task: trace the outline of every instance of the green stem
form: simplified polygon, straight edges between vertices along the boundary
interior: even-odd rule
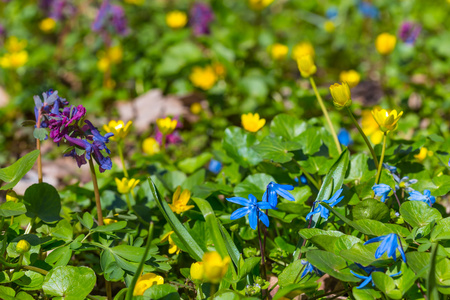
[[[217,289],[217,285],[213,283],[211,283],[210,288],[210,298],[211,300],[214,299],[214,295],[215,295]]]
[[[125,193],[127,205],[130,213],[134,211],[133,210],[130,200],[128,192],[126,195]]]
[[[127,178],[129,178],[129,177],[125,163],[124,157],[123,155],[123,151],[122,146],[123,148],[123,142],[121,141],[117,144],[118,152],[119,156],[122,164],[124,176]]]
[[[166,134],[164,134],[162,135],[161,148],[161,152],[164,153],[165,153],[166,145]]]
[[[382,153],[380,158],[380,162],[378,166],[378,169],[376,179],[376,184],[379,184],[379,182],[381,175],[382,166],[385,154],[386,142],[387,138],[387,134],[385,131],[383,139],[383,144]]]
[[[104,224],[103,221],[102,209],[100,200],[100,196],[98,186],[96,174],[95,169],[93,162],[92,157],[91,158],[89,161],[90,168],[92,180],[93,182],[95,199],[96,203],[97,213],[98,219],[98,223],[101,227]]]
[[[38,182],[41,183],[43,182],[42,164],[41,151],[41,142],[39,138],[37,138],[36,141],[36,149],[39,150],[39,153],[37,161],[38,175]],[[42,108],[40,109],[39,110],[38,117],[37,121],[36,128],[40,128]]]
[[[369,149],[373,158],[376,167],[378,167],[379,166],[377,157],[371,144],[367,137],[359,125],[357,121],[348,106],[346,109],[352,121],[356,127],[363,138]]]
[[[327,122],[329,127],[338,151],[340,155],[342,151],[338,138],[328,114],[326,108],[320,95],[318,92],[315,82],[313,78],[314,77],[310,77],[310,82],[312,86],[315,93],[317,99],[322,110],[324,116]]]

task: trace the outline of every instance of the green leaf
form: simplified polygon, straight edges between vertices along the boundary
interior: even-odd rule
[[[380,299],[381,297],[381,293],[378,291],[370,287],[362,289],[358,289],[357,287],[353,287],[352,292],[353,297],[357,300],[373,300]]]
[[[306,292],[311,292],[317,289],[318,285],[317,283],[313,282],[306,282],[304,283],[300,283],[288,285],[278,290],[278,291],[273,298],[273,300],[277,300],[282,298],[285,297],[289,299],[292,299],[297,296]]]
[[[42,288],[42,285],[44,280],[44,276],[36,272],[32,271],[26,271],[24,276],[21,277],[17,280],[13,282],[20,286],[24,290],[38,290]]]
[[[315,228],[308,229],[304,229],[300,230],[299,234],[305,239],[309,240],[320,249],[330,251],[328,252],[333,252],[334,244],[340,236],[344,235],[344,233],[337,231],[327,230],[327,231]]]
[[[173,213],[168,205],[165,201],[162,201],[158,194],[156,187],[150,177],[148,182],[154,198],[161,212],[166,220],[177,235],[177,236],[183,243],[188,250],[189,254],[197,261],[201,261],[204,253],[203,251],[196,241],[195,241],[187,230]]]
[[[393,279],[389,276],[381,272],[373,272],[372,274],[372,278],[375,285],[375,286],[391,298],[394,299],[402,299],[402,295],[400,291],[396,289],[395,288],[395,284]]]
[[[45,222],[54,222],[60,220],[61,200],[57,190],[51,185],[46,183],[38,183],[30,186],[25,192],[23,200],[26,206],[27,210],[26,215],[31,218],[34,218],[38,217]]]
[[[171,300],[179,300],[180,298],[176,288],[168,284],[163,284],[161,285],[154,285],[147,289],[144,293],[144,297],[149,299],[160,300],[158,299]]]
[[[263,160],[256,151],[251,148],[257,141],[256,136],[252,134],[246,132],[242,129],[237,127],[230,127],[225,130],[225,135],[222,143],[223,147],[227,154],[242,166],[245,167],[253,166],[257,164]]]
[[[442,219],[442,216],[437,209],[430,207],[425,203],[420,201],[407,201],[402,204],[400,208],[400,213],[406,222],[407,222],[413,227],[420,227],[428,225],[431,221],[438,221]]]
[[[26,213],[27,212],[26,208],[24,204],[19,202],[8,201],[0,205],[0,216],[3,217],[7,218],[8,217],[21,215]]]
[[[218,224],[223,237],[225,242],[228,253],[230,256],[235,265],[238,266],[239,264],[239,257],[240,253],[231,237],[225,227],[221,224],[219,220],[218,219]]]
[[[306,130],[307,126],[306,122],[301,121],[297,118],[286,114],[280,114],[275,116],[271,123],[270,128],[272,133],[273,133],[277,136],[281,136],[285,141],[290,141],[299,136],[302,132]]]
[[[207,152],[205,152],[195,157],[186,158],[178,163],[178,168],[182,171],[189,174],[192,173],[204,165],[212,158],[212,154]]]
[[[0,169],[0,180],[4,181],[9,183],[1,187],[0,190],[7,190],[13,188],[22,178],[33,166],[39,155],[39,150],[34,150],[21,158],[10,166],[6,167],[7,168]]]
[[[449,240],[450,238],[450,217],[447,217],[447,218],[440,220],[437,224],[433,229],[430,236],[430,240],[433,242],[443,240]]]
[[[434,243],[432,247],[431,255],[430,266],[427,278],[427,286],[426,284],[427,290],[427,299],[440,299],[439,294],[437,286],[436,275],[436,268],[437,248],[438,244]]]
[[[87,295],[92,291],[96,283],[96,275],[92,269],[85,267],[60,266],[53,269],[45,276],[44,283],[42,287],[45,293],[52,296],[57,296],[64,297],[65,300],[84,300]]]
[[[33,136],[37,139],[41,140],[39,141],[44,141],[47,137],[48,136],[48,132],[46,128],[35,128],[33,132]]]
[[[360,202],[353,207],[352,212],[354,220],[367,219],[377,220],[378,221],[385,222],[389,221],[390,217],[390,211],[386,204],[374,199],[367,199]]]
[[[320,147],[321,147],[322,143],[321,135],[317,133],[319,129],[316,127],[312,127],[307,129],[298,136],[293,141],[301,145],[301,149],[302,149],[304,154],[307,154],[312,155],[319,151]]]
[[[299,273],[302,272],[303,264],[302,265],[302,260],[298,259],[288,265],[281,273],[278,278],[278,283],[280,287],[284,287],[289,285],[295,283],[296,279],[298,280],[300,278]]]
[[[123,229],[124,228],[127,226],[127,221],[120,221],[106,225],[98,226],[94,228],[91,229],[91,231],[96,232],[112,232]]]
[[[363,242],[358,237],[347,235],[343,235],[339,237],[338,237],[336,241],[334,243],[334,249],[333,253],[340,255],[341,251],[344,250],[351,249],[355,244]]]
[[[45,259],[45,262],[54,266],[64,266],[68,264],[72,255],[72,251],[69,246],[65,246],[56,249],[51,252],[50,253]]]
[[[301,145],[299,143],[289,142],[283,142],[278,138],[267,136],[258,144],[252,147],[263,159],[269,160],[280,163],[284,163],[290,161],[295,154],[288,152],[291,151],[301,149]]]
[[[245,180],[240,183],[234,188],[234,192],[235,196],[239,197],[248,198],[249,193],[250,194],[254,195],[257,199],[261,200],[263,195],[266,190],[267,185],[272,181],[276,181],[273,177],[267,174],[258,173],[248,176]]]
[[[72,226],[69,221],[68,222],[65,218],[57,223],[56,227],[51,230],[51,234],[55,237],[63,240],[66,242],[72,241],[73,237],[73,230]]]
[[[326,273],[335,278],[347,282],[357,282],[361,280],[357,278],[352,274],[351,274],[345,259],[333,253],[321,250],[311,250],[306,253],[306,257],[307,261],[324,273]]]
[[[240,260],[239,269],[239,279],[240,279],[246,276],[260,263],[261,259],[261,257],[251,257],[244,260],[241,256]]]
[[[126,245],[122,244],[108,249],[115,255],[117,255],[123,258],[133,262],[140,262],[143,257],[145,252],[145,248]],[[146,261],[151,258],[153,254],[157,253],[157,248],[156,246],[152,246],[147,254],[147,256],[144,261]]]
[[[93,218],[91,214],[87,212],[86,211],[83,215],[83,216],[81,219],[77,214],[77,217],[81,224],[88,229],[91,229],[94,223],[94,222]]]

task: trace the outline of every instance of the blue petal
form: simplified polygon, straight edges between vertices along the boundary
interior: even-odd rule
[[[334,202],[329,205],[332,207],[333,207],[337,205],[344,197],[345,196],[342,196],[339,198]]]
[[[365,245],[376,242],[383,241],[385,237],[386,236],[378,236],[380,237],[376,237],[369,240],[364,243],[364,245]]]
[[[268,229],[269,226],[269,220],[268,216],[261,211],[258,211],[259,218],[262,222]]]
[[[351,270],[349,271],[355,276],[360,279],[365,279],[369,277],[365,276],[364,276],[356,273]]]
[[[268,201],[272,207],[276,207],[277,205],[277,195],[275,191],[270,189],[269,190],[268,194],[267,198],[268,196]]]
[[[250,227],[254,230],[256,230],[258,222],[257,211],[257,209],[251,209],[249,213],[249,221]]]
[[[230,202],[245,206],[249,206],[252,205],[251,201],[248,200],[242,197],[234,197],[230,198],[225,199]]]
[[[249,193],[248,197],[252,205],[255,205],[257,203],[257,199],[254,195],[250,194]]]
[[[372,277],[371,275],[367,277],[357,288],[357,289],[361,289],[365,287],[366,285],[372,281]],[[373,283],[372,284],[373,286]]]
[[[286,199],[287,200],[291,201],[295,201],[295,198],[287,191],[286,190],[277,188],[276,190],[277,194]]]
[[[286,185],[278,184],[274,184],[275,188],[276,189],[280,189],[280,188],[284,190],[292,190],[295,188],[291,185]]]
[[[333,203],[340,195],[342,193],[343,189],[339,189],[332,197],[332,198],[327,201],[327,203]]]
[[[260,209],[276,209],[276,206],[275,208],[270,205],[270,203],[266,202],[258,202],[257,205]]]
[[[231,220],[235,220],[240,218],[246,215],[250,212],[251,209],[247,207],[242,207],[233,212],[230,217]]]
[[[267,190],[266,190],[263,195],[262,197],[262,201],[264,202],[268,202],[267,194]]]

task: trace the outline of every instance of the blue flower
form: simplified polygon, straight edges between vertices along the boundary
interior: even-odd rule
[[[343,128],[339,131],[338,135],[338,139],[341,144],[348,147],[348,146],[353,144],[353,140],[352,140],[350,135],[349,132],[345,129]]]
[[[396,250],[398,249],[405,263],[406,259],[405,254],[401,245],[400,238],[394,233],[382,236],[373,238],[365,242],[364,245],[371,244],[369,243],[380,242],[381,240],[381,243],[377,249],[375,254],[375,258],[377,259],[381,257],[386,251],[388,256],[388,257],[392,257],[396,262]]]
[[[392,189],[391,188],[389,185],[383,184],[375,184],[372,188],[375,193],[375,196],[381,196],[383,197],[379,200],[384,203],[389,197],[388,195]]]
[[[307,178],[303,173],[300,177],[300,181],[301,183],[306,185],[308,183]]]
[[[312,215],[319,213],[320,213],[321,217],[327,220],[329,216],[329,210],[320,204],[320,202],[323,202],[328,204],[332,207],[333,207],[341,201],[344,197],[344,196],[339,197],[344,189],[339,189],[332,197],[331,199],[322,201],[316,201],[314,202],[313,209],[310,213],[307,214],[306,219],[306,221],[310,219]],[[316,206],[315,206],[317,202],[319,202],[316,208]]]
[[[99,150],[101,150],[105,149],[108,154],[110,154],[110,150],[106,147],[106,143],[110,142],[109,141],[109,138],[113,136],[115,134],[111,132],[110,133],[106,133],[103,137],[98,130],[89,120],[87,120],[83,121],[87,124],[87,129],[85,125],[83,128],[86,132],[88,128],[89,130],[92,135],[93,140],[93,144],[97,146]]]
[[[363,1],[361,1],[358,6],[359,11],[364,17],[373,18],[373,19],[378,18],[379,13],[378,9],[369,2]]]
[[[326,10],[325,14],[327,18],[331,20],[335,19],[338,15],[338,11],[337,7],[333,6],[331,7],[330,7]]]
[[[304,260],[301,260],[301,264],[305,266],[305,267],[301,275],[301,278],[305,277],[307,274],[311,273],[312,276],[312,272],[313,273],[319,276],[322,276],[324,273],[320,271],[320,270],[315,267],[310,263]]]
[[[264,202],[268,202],[271,206],[272,209],[275,209],[277,205],[277,194],[282,197],[290,201],[294,201],[295,200],[293,196],[287,191],[292,189],[293,191],[294,187],[290,185],[284,185],[278,184],[272,181],[267,186],[265,193],[263,194],[262,201]]]
[[[258,219],[262,221],[266,227],[269,227],[269,220],[267,216],[260,209],[272,209],[271,205],[267,202],[257,202],[256,197],[249,193],[249,200],[241,197],[237,197],[227,198],[228,201],[234,203],[244,206],[246,207],[240,208],[233,212],[230,217],[231,220],[235,220],[243,217],[248,214],[249,216],[249,221],[250,227],[254,230],[256,230],[258,222]]]
[[[426,203],[431,207],[435,202],[435,197],[430,194],[432,193],[428,190],[424,190],[423,196],[420,192],[414,190],[410,192],[409,200],[417,201],[421,201]]]
[[[208,166],[208,170],[213,173],[216,174],[218,174],[222,168],[222,163],[212,158]]]
[[[418,182],[418,180],[416,179],[409,179],[409,177],[408,176],[404,176],[404,177],[400,179],[400,177],[394,174],[393,173],[393,177],[396,183],[395,188],[397,190],[401,188],[405,188],[406,191],[409,192],[413,190],[413,189],[409,187],[409,186]]]
[[[364,276],[356,273],[351,270],[350,271],[353,275],[360,279],[363,279],[363,281],[357,288],[357,289],[361,289],[365,287],[367,284],[371,282],[373,287],[374,285],[374,283],[372,277],[372,272],[377,271],[382,271],[382,270],[377,268],[371,267],[372,268],[376,269],[367,273],[369,274],[368,276]],[[394,277],[401,274],[401,271],[395,274],[389,275],[390,277]],[[365,271],[367,267],[363,267],[364,269]]]
[[[388,170],[389,170],[391,174],[393,174],[397,172],[397,167],[393,166],[391,166],[387,163],[383,163],[383,167]]]

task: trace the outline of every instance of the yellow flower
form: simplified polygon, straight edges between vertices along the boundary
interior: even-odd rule
[[[242,126],[243,126],[245,130],[252,132],[256,132],[262,128],[265,124],[266,120],[264,119],[260,119],[260,117],[258,113],[252,114],[253,113],[249,113],[247,114],[243,114],[241,117]]]
[[[270,47],[271,53],[271,57],[275,60],[281,60],[285,58],[287,56],[289,49],[287,46],[279,43],[275,43]]]
[[[301,57],[297,60],[297,62],[298,68],[302,76],[302,77],[307,78],[316,73],[317,69],[316,65],[314,63],[313,59],[311,55],[306,55]]]
[[[30,250],[31,246],[29,242],[23,239],[16,244],[16,252],[20,253],[21,254],[28,252]]]
[[[205,253],[203,257],[204,275],[206,280],[213,283],[218,283],[223,277],[226,273],[230,263],[230,257],[228,256],[223,259],[222,258],[219,253],[214,251],[215,252],[209,252]]]
[[[422,147],[419,153],[413,156],[417,159],[417,160],[421,162],[428,156],[432,156],[433,154],[433,152],[432,151],[428,151],[428,149],[424,147]]]
[[[333,21],[327,20],[328,21],[325,21],[324,26],[325,32],[326,30],[329,34],[330,33],[334,32],[335,28],[335,25]]]
[[[391,53],[394,49],[396,44],[396,36],[388,33],[381,33],[376,39],[376,48],[379,53],[383,55],[387,55]]]
[[[346,82],[343,82],[342,85],[336,83],[330,86],[330,91],[333,99],[333,103],[335,107],[339,110],[340,110],[351,105],[352,101],[351,98],[351,94],[349,86]]]
[[[172,133],[175,129],[177,125],[177,120],[167,117],[165,118],[160,118],[156,120],[156,123],[158,128],[163,135],[166,135]]]
[[[156,284],[156,285],[160,285],[164,284],[164,278],[156,274],[152,273],[146,273],[148,274],[141,275],[138,279],[135,286],[133,293],[133,296],[142,296],[147,289]]]
[[[6,53],[3,57],[0,58],[0,65],[1,67],[6,69],[11,68],[15,69],[21,67],[27,63],[28,59],[28,55],[27,51],[23,50],[24,51],[10,53]]]
[[[396,129],[398,125],[397,123],[403,113],[403,111],[399,112],[398,114],[396,110],[389,111],[384,109],[377,108],[373,108],[372,113],[373,117],[380,127],[381,131],[386,132]]]
[[[107,225],[114,223],[117,223],[118,221],[114,219],[108,218],[104,218],[106,219],[103,219],[104,224]]]
[[[362,116],[361,126],[363,131],[365,135],[369,137],[372,142],[372,143],[377,144],[381,143],[383,137],[383,133],[380,129],[379,126],[373,117],[371,111],[369,110],[363,110],[361,114]]]
[[[199,281],[203,280],[204,274],[204,269],[203,262],[196,262],[191,265],[190,272],[191,279],[195,281],[195,280],[199,280]]]
[[[125,0],[126,3],[137,5],[143,5],[145,1],[146,0]]]
[[[196,115],[200,114],[201,110],[202,112],[202,107],[200,103],[196,102],[194,103],[190,106],[190,109],[191,113],[195,114]]]
[[[121,181],[117,178],[115,178],[115,180],[117,187],[118,192],[122,194],[126,194],[130,193],[130,191],[134,189],[140,181],[141,180],[132,179],[128,179],[124,177]]]
[[[25,40],[20,40],[16,37],[15,36],[12,36],[6,41],[5,46],[6,50],[11,53],[18,52],[19,52],[24,49],[27,45],[27,41]]]
[[[251,8],[251,9],[256,10],[261,10],[270,5],[274,0],[249,0],[249,4]]]
[[[112,64],[116,64],[122,61],[123,54],[123,50],[121,46],[120,45],[116,45],[107,49],[107,54],[106,54]]]
[[[148,154],[149,155],[153,155],[160,152],[160,146],[159,144],[154,138],[150,137],[144,140],[142,145],[144,153]]]
[[[195,206],[193,205],[187,205],[188,202],[191,196],[191,192],[187,189],[182,192],[181,193],[181,188],[182,187],[178,186],[173,196],[171,204],[168,204],[172,211],[178,214],[182,214],[181,213],[191,209]]]
[[[187,16],[185,12],[175,10],[168,13],[167,12],[166,19],[166,24],[170,27],[175,29],[184,27],[186,25],[187,21]]]
[[[127,136],[131,129],[132,121],[128,121],[126,126],[122,120],[114,121],[116,120],[112,120],[107,124],[109,125],[104,125],[103,128],[108,133],[112,132],[115,136],[111,137],[112,140],[121,139],[125,138]]]
[[[46,18],[39,23],[39,27],[42,31],[47,33],[51,31],[55,28],[56,24],[56,21],[52,18]]]
[[[224,65],[218,62],[214,63],[213,63],[212,67],[215,73],[218,77],[222,78],[224,77],[226,73],[226,69],[225,69]]]
[[[360,81],[360,75],[357,71],[353,70],[349,70],[347,71],[343,71],[341,72],[339,77],[341,82],[347,82],[350,88],[357,86]]]
[[[311,43],[307,42],[301,42],[294,46],[292,53],[292,55],[293,59],[297,60],[302,57],[306,55],[310,55],[313,59],[315,55],[315,53],[314,49]]]
[[[171,237],[171,236],[174,232],[175,231],[171,231],[167,233],[162,237],[160,242],[163,243],[167,241],[169,242],[169,254],[179,254],[181,250],[181,249],[176,246],[178,245],[176,245]]]
[[[107,56],[103,56],[98,60],[97,65],[98,70],[102,72],[106,72],[110,67],[111,63]]]
[[[12,190],[11,190],[7,192],[6,197],[6,201],[10,201],[17,202],[18,200],[18,195]]]
[[[204,90],[208,90],[212,88],[219,78],[214,70],[211,66],[208,66],[204,68],[198,67],[194,67],[189,77],[193,85],[200,88]]]

